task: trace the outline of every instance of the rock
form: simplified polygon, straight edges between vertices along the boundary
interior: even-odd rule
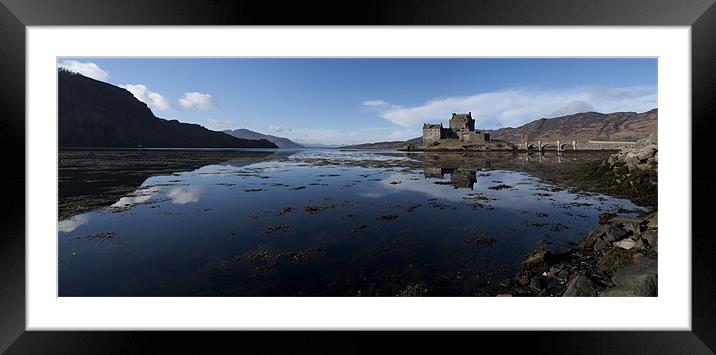
[[[538,278],[536,277],[531,280],[529,287],[531,290],[537,293],[541,291],[543,287],[542,284],[541,280]]]
[[[636,263],[640,262],[640,259],[644,257],[644,254],[640,253],[637,253],[632,256],[634,263]]]
[[[510,294],[497,294],[496,297],[512,297],[512,295]]]
[[[525,286],[529,284],[530,280],[528,276],[524,274],[521,274],[517,280],[517,283],[522,286]]]
[[[637,158],[642,161],[652,157],[656,154],[656,150],[655,146],[651,145],[644,147],[635,152]]]
[[[644,144],[652,145],[656,146],[658,143],[658,136],[656,135],[648,135],[648,136],[640,140],[641,143]]]
[[[647,228],[654,229],[658,228],[658,213],[655,213],[647,219]]]
[[[633,260],[630,252],[624,249],[620,248],[611,248],[606,251],[598,260],[598,266],[602,272],[610,273],[627,265],[631,264]]]
[[[545,250],[540,249],[534,251],[524,260],[523,264],[523,268],[532,268],[543,265],[546,256],[548,252]]]
[[[565,280],[569,277],[569,272],[565,270],[561,270],[556,276],[558,279]]]
[[[642,239],[647,242],[650,247],[654,249],[658,249],[658,232],[655,230],[648,230],[642,235]]]
[[[604,239],[600,238],[598,238],[594,244],[593,248],[595,252],[596,251],[599,251],[605,248],[608,244]]]
[[[555,256],[556,257],[561,257],[569,254],[573,251],[570,245],[565,244],[553,250],[551,254]]]
[[[637,235],[641,233],[642,220],[630,218],[620,217],[616,217],[611,220],[612,223],[621,225],[626,231],[630,232],[634,235]]]
[[[625,160],[626,164],[630,171],[634,169],[639,163],[639,159],[635,156],[628,156]]]
[[[609,242],[612,242],[617,241],[623,239],[628,236],[628,232],[623,228],[617,225],[610,225],[605,234],[605,240]]]
[[[581,275],[576,275],[571,278],[567,285],[567,288],[562,297],[588,297],[593,296],[594,290],[594,286],[591,280],[585,276]]]
[[[604,235],[606,231],[608,226],[603,225],[596,228],[589,232],[585,238],[579,242],[580,247],[583,248],[588,247],[592,247],[596,240],[598,238]]]
[[[657,284],[658,274],[657,261],[654,259],[640,258],[638,263],[632,264],[619,269],[612,278],[612,280],[616,286],[600,293],[599,296],[612,297],[654,297],[658,295],[658,289]]]
[[[641,240],[642,239],[636,240],[632,238],[627,238],[613,243],[614,246],[622,248],[628,250],[635,248],[636,249],[643,249],[643,244]]]
[[[606,212],[599,214],[599,224],[607,224],[614,218],[618,216],[614,213]]]
[[[648,161],[645,163],[641,163],[637,165],[636,166],[637,169],[643,171],[649,170],[654,168],[653,167]]]

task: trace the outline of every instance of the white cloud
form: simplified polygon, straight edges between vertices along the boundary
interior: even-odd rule
[[[178,100],[180,106],[185,109],[189,109],[208,110],[217,106],[214,100],[211,95],[197,92],[186,92],[183,97]]]
[[[90,62],[81,62],[74,60],[64,60],[58,64],[58,68],[59,67],[75,72],[94,79],[99,80],[106,81],[109,77],[109,72],[100,68],[97,64]]]
[[[268,129],[275,132],[288,132],[292,131],[292,129],[288,127],[285,126],[271,125],[267,127],[269,128]]]
[[[361,102],[361,106],[366,109],[371,110],[381,109],[385,109],[393,107],[395,107],[388,102],[383,100],[367,100],[369,101],[365,101]]]
[[[150,90],[144,85],[140,84],[132,85],[134,84],[128,84],[120,86],[132,93],[134,97],[143,102],[147,104],[151,108],[155,110],[162,111],[170,109],[171,107],[170,101],[168,100],[158,93]]]
[[[583,101],[578,100],[572,102],[565,106],[557,110],[546,116],[550,118],[553,117],[557,117],[569,115],[584,112],[588,112],[596,110],[593,106]]]
[[[576,109],[588,109],[605,113],[623,111],[643,112],[657,107],[657,91],[655,86],[636,86],[632,87],[604,88],[583,88],[568,90],[513,89],[462,96],[432,99],[419,106],[400,106],[381,100],[363,101],[360,106],[377,109],[379,116],[397,125],[405,127],[417,127],[426,122],[446,122],[452,112],[472,112],[477,119],[477,127],[491,129],[506,127],[516,127],[530,122],[536,119]]]

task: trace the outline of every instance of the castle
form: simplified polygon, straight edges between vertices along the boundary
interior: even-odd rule
[[[423,126],[423,145],[426,146],[445,140],[455,140],[466,143],[483,143],[490,140],[490,134],[475,130],[475,119],[472,118],[471,111],[466,114],[459,114],[453,113],[449,121],[449,128],[445,128],[441,124],[435,124],[425,123]]]

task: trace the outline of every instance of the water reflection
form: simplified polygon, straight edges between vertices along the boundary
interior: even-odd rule
[[[193,186],[184,186],[174,187],[170,189],[167,195],[171,200],[175,204],[179,204],[196,203],[200,198],[203,193],[203,189],[201,187],[192,185]]]
[[[121,198],[116,202],[109,207],[117,208],[127,208],[135,205],[142,204],[146,203],[150,201],[161,191],[161,187],[157,186],[151,186],[147,188],[142,188],[137,190],[130,195]]]
[[[227,159],[188,171],[159,174],[147,178],[133,192],[119,198],[108,208],[102,208],[59,222],[60,296],[288,296],[375,295],[392,296],[418,282],[427,286],[435,296],[470,296],[490,293],[500,281],[514,275],[526,253],[544,242],[557,247],[564,241],[580,238],[598,223],[599,212],[638,208],[632,202],[598,194],[572,192],[544,178],[554,175],[555,169],[584,160],[585,156],[528,160],[523,154],[428,154],[422,153],[315,151],[305,150],[253,159]],[[495,243],[483,244],[474,242],[488,235]]]
[[[472,190],[474,185],[477,181],[475,169],[461,168],[451,168],[429,167],[424,168],[424,176],[427,178],[434,178],[443,179],[446,174],[450,176],[450,184],[456,188],[468,188]]]
[[[89,216],[86,214],[80,214],[67,219],[63,220],[58,223],[58,231],[68,233],[73,231],[77,228],[89,222]]]

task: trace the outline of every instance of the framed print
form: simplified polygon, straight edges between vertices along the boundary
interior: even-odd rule
[[[80,4],[72,1],[44,4],[3,0],[3,139],[9,158],[3,180],[11,197],[4,210],[1,347],[9,353],[154,351],[158,345],[200,337],[187,331],[271,331],[200,333],[214,344],[239,338],[285,351],[328,330],[352,352],[371,350],[364,341],[385,336],[372,330],[453,330],[468,338],[500,341],[512,350],[537,347],[544,352],[711,353],[715,346],[709,260],[714,244],[705,231],[709,179],[705,163],[712,105],[715,11],[711,1],[594,4],[549,2],[512,4],[453,2],[416,7],[398,2],[349,6],[354,11],[318,15],[315,4],[295,4],[278,10],[255,3]],[[403,333],[393,333],[407,347],[424,348]]]

